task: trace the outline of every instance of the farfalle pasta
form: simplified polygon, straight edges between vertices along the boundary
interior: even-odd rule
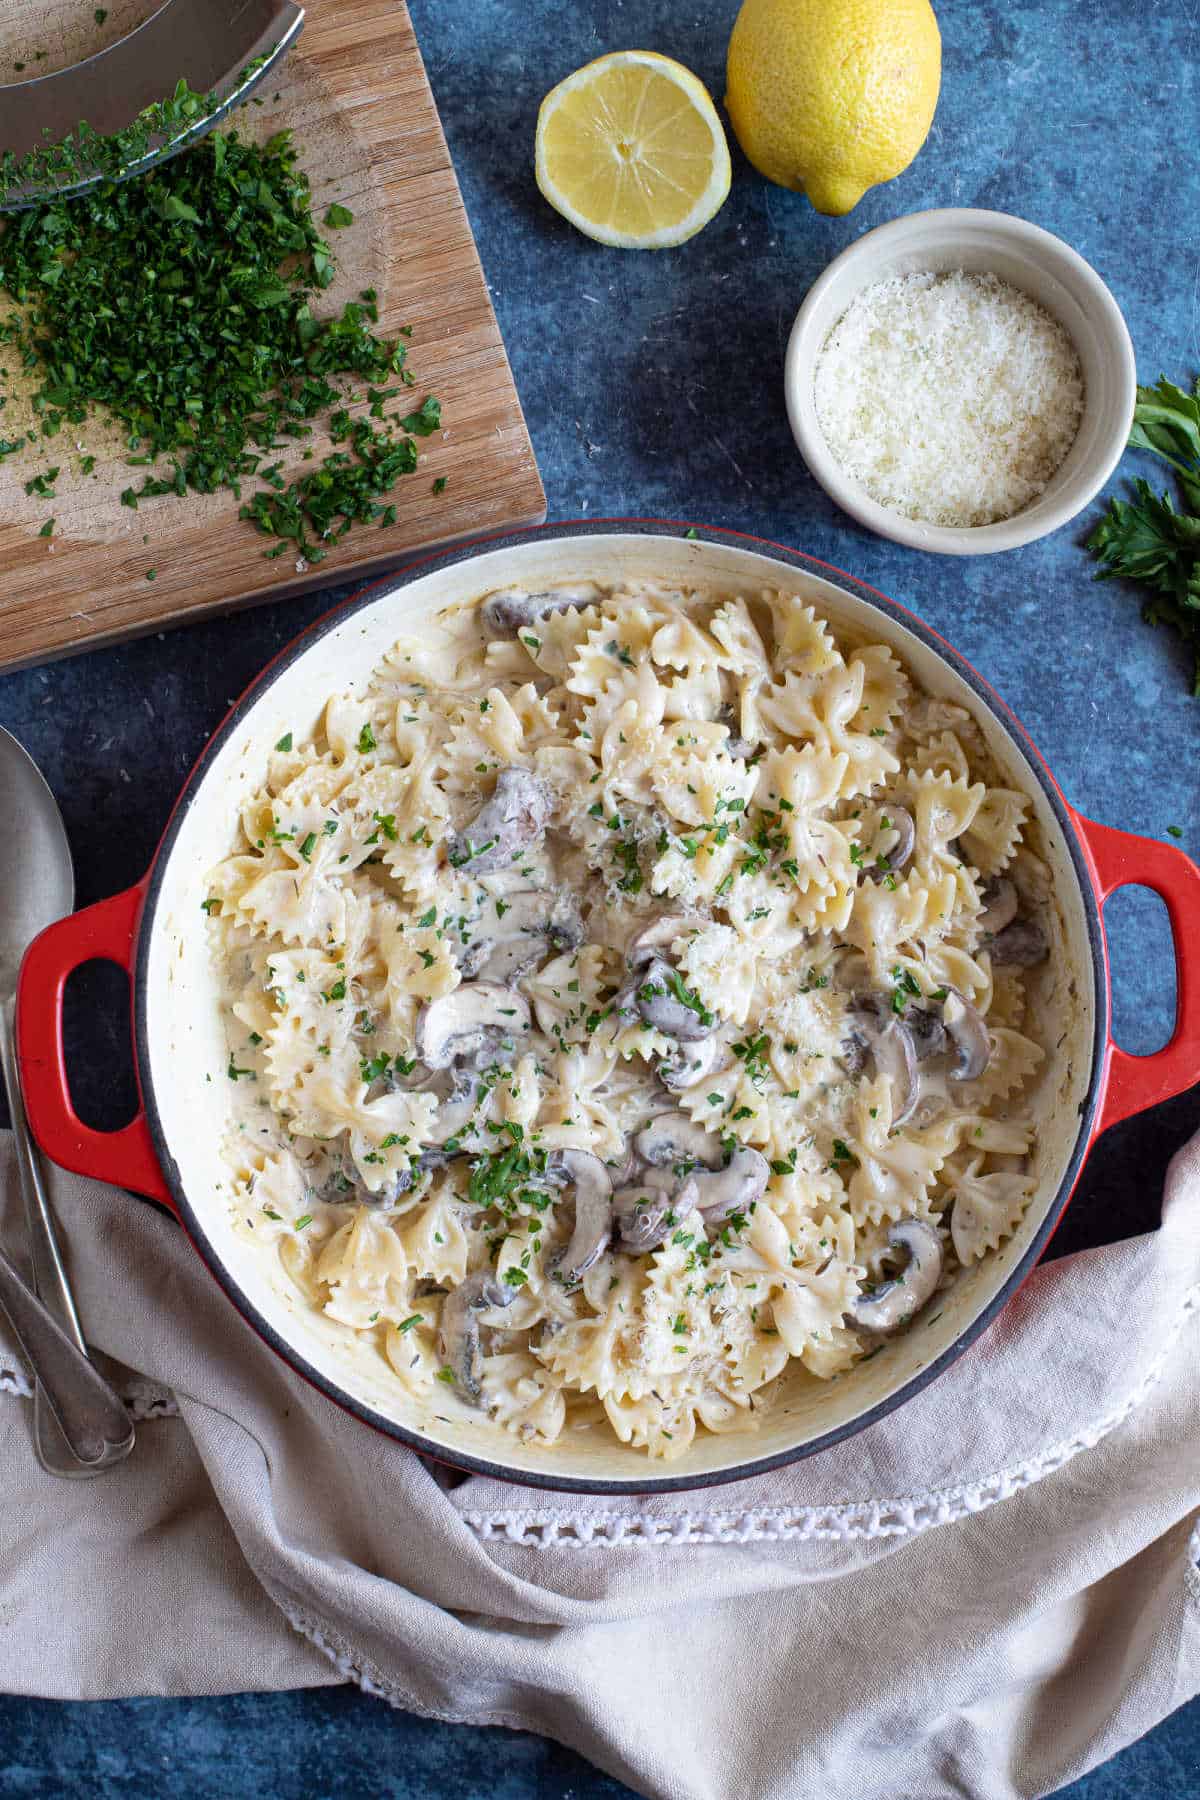
[[[923,695],[887,645],[843,642],[813,608],[784,592],[709,594],[585,582],[544,594],[505,589],[443,616],[429,640],[398,642],[361,692],[332,695],[313,733],[287,732],[241,811],[238,841],[207,881],[209,932],[222,971],[230,1077],[241,1103],[227,1150],[237,1227],[407,1395],[477,1409],[526,1441],[597,1429],[669,1460],[706,1432],[751,1431],[787,1380],[830,1381],[909,1323],[935,1293],[1014,1234],[1030,1200],[1031,1099],[1046,1056],[1026,999],[1031,970],[1051,953],[1043,890],[1027,873],[1025,797],[994,782],[969,714]]]

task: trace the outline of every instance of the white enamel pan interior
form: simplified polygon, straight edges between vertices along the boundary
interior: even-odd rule
[[[231,714],[203,758],[172,820],[152,874],[139,935],[134,996],[139,1069],[156,1148],[190,1234],[236,1306],[286,1359],[334,1398],[380,1429],[461,1466],[552,1487],[644,1493],[726,1480],[789,1461],[855,1431],[925,1384],[981,1331],[1039,1255],[1082,1163],[1099,1084],[1106,1011],[1097,908],[1068,811],[1042,765],[991,691],[910,615],[831,569],[759,541],[716,532],[688,539],[678,527],[553,527],[430,559],[331,615],[281,656]],[[839,634],[890,645],[925,690],[971,710],[1008,785],[1029,793],[1034,813],[1033,841],[1053,872],[1059,941],[1036,1001],[1040,1037],[1052,1050],[1037,1095],[1036,1196],[1013,1240],[962,1277],[932,1316],[832,1383],[796,1369],[755,1433],[713,1436],[701,1432],[684,1458],[663,1465],[598,1428],[549,1446],[522,1443],[442,1390],[421,1403],[404,1394],[380,1351],[310,1308],[273,1255],[257,1252],[230,1228],[228,1170],[219,1154],[229,1117],[228,1057],[201,911],[208,873],[234,846],[241,802],[263,779],[269,750],[287,730],[299,739],[315,727],[332,692],[361,689],[398,634],[419,632],[443,610],[515,581],[536,588],[587,578],[614,583],[644,578],[744,594],[777,587],[818,608]]]

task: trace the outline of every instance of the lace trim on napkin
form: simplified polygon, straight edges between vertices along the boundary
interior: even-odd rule
[[[971,1483],[897,1499],[837,1503],[821,1507],[761,1508],[737,1512],[686,1512],[664,1515],[572,1512],[562,1509],[462,1513],[463,1521],[481,1541],[502,1541],[534,1549],[679,1545],[820,1539],[842,1541],[914,1535],[986,1510],[1062,1468],[1077,1455],[1096,1446],[1125,1422],[1155,1387],[1183,1329],[1200,1305],[1200,1284],[1187,1291],[1172,1332],[1140,1380],[1120,1404],[1069,1439],[1053,1445],[1014,1466]]]
[[[291,1627],[318,1650],[345,1680],[352,1681],[365,1693],[383,1700],[390,1706],[441,1722],[504,1726],[516,1730],[528,1730],[528,1720],[513,1713],[444,1710],[432,1707],[389,1679],[380,1668],[365,1658],[330,1626],[318,1623],[284,1602],[268,1586],[267,1590]]]

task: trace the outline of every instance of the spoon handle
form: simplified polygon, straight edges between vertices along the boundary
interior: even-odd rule
[[[118,1398],[91,1365],[60,1249],[54,1219],[44,1185],[39,1155],[28,1131],[12,1046],[10,1006],[0,1015],[0,1062],[13,1128],[26,1213],[34,1285],[42,1306],[102,1388],[107,1403],[114,1402],[121,1416],[114,1414],[104,1432],[99,1454],[93,1455],[98,1440],[89,1425],[82,1437],[63,1424],[61,1393],[51,1393],[42,1358],[34,1356],[6,1302],[5,1309],[38,1377],[34,1403],[34,1444],[43,1467],[53,1474],[74,1478],[97,1475],[129,1453],[133,1446],[134,1434]],[[21,1295],[14,1302],[20,1312]]]

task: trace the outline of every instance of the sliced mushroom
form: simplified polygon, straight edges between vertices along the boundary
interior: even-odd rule
[[[947,1044],[947,1032],[938,1011],[909,1004],[904,1011],[904,1025],[912,1036],[918,1062],[922,1062],[945,1051]]]
[[[860,1074],[869,1055],[878,1074],[891,1078],[892,1128],[898,1128],[910,1120],[920,1097],[917,1042],[908,1024],[892,1012],[881,995],[855,999],[852,1010],[855,1026],[843,1044],[842,1061],[850,1075]]]
[[[977,920],[985,941],[993,939],[1013,921],[1018,909],[1018,896],[1014,884],[1005,877],[994,877],[981,888],[980,896],[984,904]]]
[[[908,1259],[904,1269],[894,1278],[883,1283],[870,1294],[858,1296],[845,1316],[855,1329],[880,1337],[890,1335],[905,1326],[931,1298],[940,1281],[944,1264],[944,1254],[940,1238],[935,1228],[926,1222],[911,1217],[899,1220],[889,1229],[888,1242],[892,1249],[906,1252]]]
[[[603,1254],[610,1241],[613,1221],[611,1177],[608,1170],[599,1158],[590,1152],[577,1149],[565,1149],[557,1153],[554,1161],[574,1190],[575,1219],[571,1237],[557,1264],[556,1273],[567,1285],[575,1285]]]
[[[668,949],[671,943],[688,928],[688,922],[678,914],[662,913],[652,918],[630,941],[626,953],[626,964],[631,971],[635,971],[659,958],[659,952]]]
[[[639,1156],[652,1167],[669,1167],[699,1164],[713,1170],[720,1165],[724,1154],[720,1139],[680,1111],[670,1111],[656,1115],[636,1136],[633,1144]]]
[[[989,947],[993,964],[1000,966],[1031,967],[1043,961],[1049,953],[1049,944],[1043,928],[1033,920],[1018,918],[997,934]]]
[[[331,1161],[328,1174],[320,1187],[313,1190],[313,1198],[325,1204],[350,1204],[384,1208],[392,1207],[400,1197],[411,1189],[418,1171],[414,1164],[399,1171],[374,1192],[366,1187],[351,1156],[345,1151],[336,1154]]]
[[[478,969],[479,979],[505,986],[511,986],[549,954],[549,939],[540,935],[518,935],[491,942],[486,946],[487,952]]]
[[[903,806],[886,803],[880,822],[881,830],[896,833],[896,841],[888,851],[877,854],[868,870],[869,877],[878,881],[888,874],[895,874],[907,864],[912,855],[916,840],[916,827],[911,813]]]
[[[553,797],[547,785],[529,770],[513,764],[501,770],[492,794],[467,827],[450,838],[448,851],[452,864],[467,868],[472,876],[482,876],[507,867],[541,841],[553,808]]]
[[[758,747],[754,739],[741,735],[741,708],[731,702],[727,702],[718,709],[713,722],[725,726],[728,736],[721,747],[727,755],[737,760],[747,761],[754,757]]]
[[[718,1037],[710,1035],[705,1038],[689,1042],[677,1041],[676,1047],[657,1064],[656,1072],[663,1085],[673,1093],[686,1091],[710,1074],[721,1056],[723,1047]]]
[[[573,608],[582,609],[599,598],[599,589],[591,582],[569,587],[537,591],[530,591],[517,587],[495,591],[486,598],[481,607],[481,618],[486,628],[498,634],[512,634],[549,614]]]
[[[644,1254],[660,1246],[671,1229],[676,1216],[673,1193],[664,1188],[645,1184],[636,1184],[617,1189],[613,1194],[612,1209],[618,1248],[630,1254]]]
[[[949,989],[943,1005],[943,1019],[947,1033],[957,1054],[955,1066],[949,1071],[950,1079],[957,1081],[975,1080],[984,1073],[991,1058],[992,1050],[991,1038],[982,1015],[957,989]]]
[[[530,935],[547,937],[559,948],[574,948],[582,942],[583,930],[578,901],[573,894],[541,888],[527,887],[499,896],[494,903],[496,922],[492,932],[495,937]]]
[[[481,1395],[482,1354],[480,1344],[480,1314],[488,1309],[508,1307],[514,1298],[516,1290],[499,1281],[489,1270],[477,1274],[450,1291],[442,1308],[440,1327],[440,1347],[445,1364],[453,1373],[457,1386],[467,1399],[477,1405]]]
[[[770,1172],[769,1162],[758,1150],[740,1145],[724,1167],[713,1171],[693,1171],[676,1197],[676,1209],[682,1211],[690,1204],[699,1209],[707,1224],[720,1223],[735,1213],[747,1213],[765,1191]]]
[[[462,984],[455,990],[423,1005],[416,1023],[415,1042],[419,1058],[431,1069],[446,1069],[454,1062],[484,1051],[494,1055],[496,1051],[530,1030],[529,1005],[520,994],[499,984],[482,981]]]
[[[920,1096],[920,1090],[915,1042],[909,1028],[898,1020],[892,1020],[872,1041],[872,1050],[877,1072],[890,1078],[892,1102],[891,1129],[896,1129],[911,1120]]]
[[[698,1010],[679,997],[676,991],[679,978],[675,970],[663,959],[655,957],[640,971],[637,989],[637,1010],[644,1024],[687,1043],[709,1036],[717,1024],[712,1014]]]
[[[427,1148],[436,1153],[445,1152],[448,1146],[457,1146],[463,1135],[468,1132],[477,1105],[479,1085],[477,1075],[473,1070],[455,1068],[453,1085],[439,1104],[427,1142]],[[426,1167],[440,1166],[440,1163],[431,1160]]]
[[[578,902],[570,892],[555,893],[545,889],[527,888],[494,899],[495,921],[485,930],[478,930],[471,943],[457,952],[457,962],[464,979],[480,979],[509,986],[547,955],[551,945],[557,950],[576,948],[583,940],[583,926]]]
[[[641,1167],[641,1161],[631,1140],[626,1144],[619,1159],[607,1161],[606,1166],[614,1190],[631,1182]]]

